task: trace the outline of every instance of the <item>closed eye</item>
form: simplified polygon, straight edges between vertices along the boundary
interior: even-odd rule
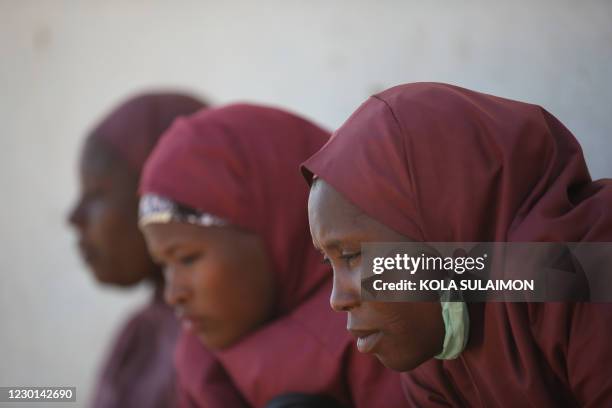
[[[189,266],[196,262],[201,258],[202,254],[201,252],[197,252],[182,256],[178,259],[180,264],[184,266]]]
[[[359,252],[343,254],[339,257],[342,259],[346,261],[346,262],[350,262],[352,260],[356,259],[361,256],[361,251],[357,251]]]

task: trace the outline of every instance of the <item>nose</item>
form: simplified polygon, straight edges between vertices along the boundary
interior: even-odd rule
[[[359,306],[361,302],[360,291],[360,283],[359,274],[352,272],[339,270],[339,271],[334,270],[333,277],[333,287],[330,299],[330,304],[333,310],[337,312],[347,312]]]
[[[181,273],[172,267],[166,267],[164,270],[165,283],[164,294],[164,298],[166,303],[172,306],[178,306],[186,304],[189,298],[190,292],[188,278],[185,273]]]
[[[85,223],[85,218],[83,206],[81,200],[74,205],[74,206],[67,215],[67,222],[74,227],[78,228],[82,228]]]

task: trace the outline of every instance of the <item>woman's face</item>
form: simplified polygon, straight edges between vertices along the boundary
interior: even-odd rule
[[[311,232],[314,244],[333,267],[333,288],[330,301],[332,307],[335,311],[347,313],[347,328],[357,340],[357,347],[361,352],[374,354],[386,367],[399,371],[408,371],[430,359],[442,350],[445,331],[439,302],[418,303],[414,302],[362,302],[360,296],[361,268],[361,244],[368,242],[401,242],[412,241],[366,215],[348,201],[327,183],[319,179],[314,184],[310,192],[308,207]]]
[[[78,200],[71,211],[68,220],[78,233],[78,244],[82,257],[94,273],[99,282],[123,286],[130,286],[148,277],[153,277],[158,273],[158,269],[149,257],[144,240],[137,223],[138,204],[137,189],[138,177],[127,165],[117,158],[101,143],[90,139],[85,146],[80,163],[80,191]]]
[[[209,349],[221,349],[231,345],[272,318],[275,302],[275,282],[262,240],[255,234],[228,227],[205,227],[176,222],[147,224],[143,229],[149,250],[154,259],[163,266],[166,281],[165,300],[174,307],[183,323],[183,327],[193,332]]]

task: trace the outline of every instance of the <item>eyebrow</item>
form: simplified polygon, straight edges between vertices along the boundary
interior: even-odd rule
[[[185,245],[185,243],[180,241],[176,241],[172,242],[165,247],[163,249],[161,254],[164,256],[172,257],[177,250],[181,245]]]
[[[320,246],[323,248],[316,247],[319,251],[326,250],[335,249],[339,249],[341,246],[341,241],[337,239],[333,239],[328,241],[323,245]]]
[[[164,248],[163,253],[168,256],[172,256],[175,251],[176,253],[176,250],[179,245],[178,243],[171,243],[171,244]]]

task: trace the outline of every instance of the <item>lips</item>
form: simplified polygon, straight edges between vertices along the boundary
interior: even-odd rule
[[[382,332],[375,330],[366,330],[348,329],[351,333],[357,340],[356,345],[358,349],[361,353],[371,353],[374,349],[378,343],[382,336]]]
[[[200,332],[205,330],[207,326],[205,320],[195,315],[187,314],[177,311],[177,316],[180,320],[182,324],[183,329],[190,331],[195,333]]]
[[[185,317],[181,317],[181,321],[183,329],[188,330],[186,331],[197,332],[198,330],[199,325],[198,323],[198,319]]]
[[[191,319],[186,318],[182,318],[181,321],[182,326],[184,330],[193,332],[195,331],[194,326],[194,321]]]
[[[79,240],[78,244],[79,250],[83,259],[87,264],[91,264],[95,259],[95,252],[92,247],[92,246],[88,244],[83,240]]]

